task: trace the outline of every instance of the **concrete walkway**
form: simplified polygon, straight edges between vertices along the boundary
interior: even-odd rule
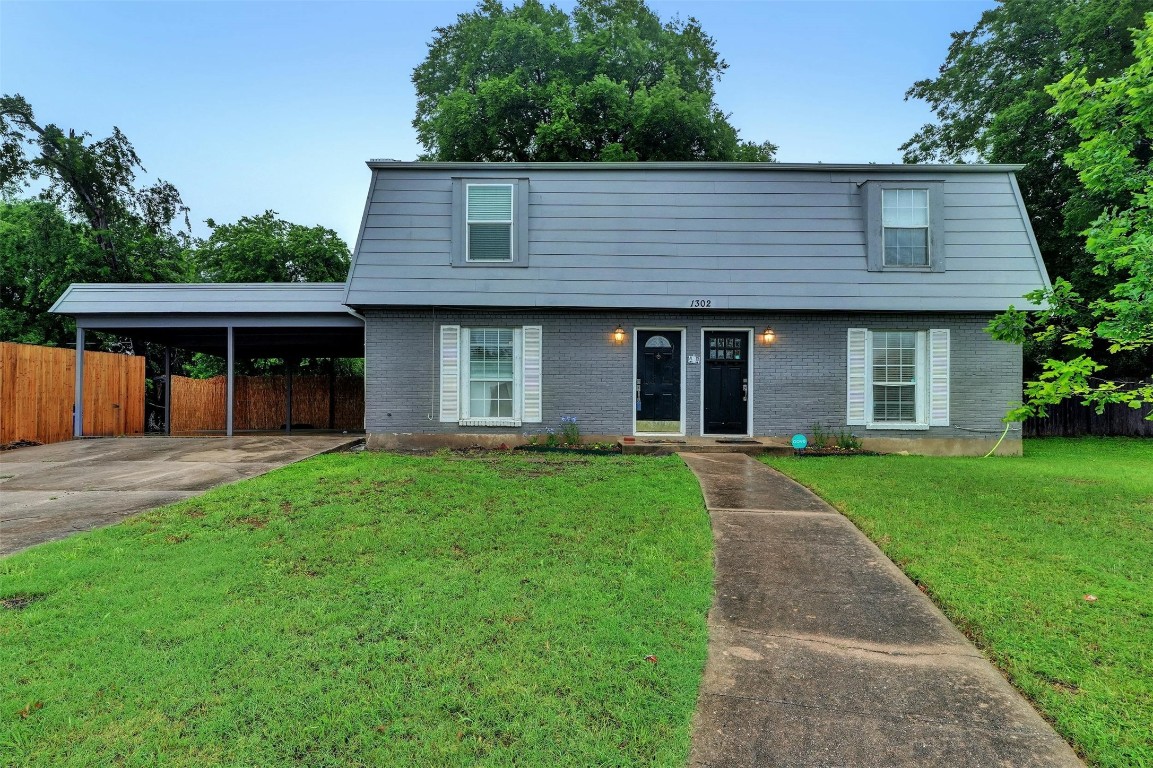
[[[712,519],[716,548],[715,598],[710,614],[709,656],[694,723],[691,766],[792,768],[801,766],[883,768],[911,766],[1054,768],[1083,766],[1070,748],[908,578],[845,518],[805,488],[743,454],[681,455],[699,478]]]
[[[256,476],[299,460],[354,444],[361,437],[345,435],[305,435],[297,436],[253,436],[226,438],[175,438],[157,437],[85,439],[0,452],[0,555],[118,521],[130,515],[192,496],[214,486]]]

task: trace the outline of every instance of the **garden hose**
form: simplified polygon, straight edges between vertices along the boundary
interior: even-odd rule
[[[981,458],[987,458],[993,455],[1004,439],[1008,432],[1012,422],[1008,422],[1000,438],[991,450]]]

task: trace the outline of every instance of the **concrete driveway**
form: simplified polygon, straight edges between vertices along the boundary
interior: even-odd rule
[[[346,435],[311,435],[303,436],[259,436],[224,438],[172,438],[162,437],[86,439],[0,452],[0,556],[43,542],[63,538],[76,532],[114,523],[127,516],[193,496],[215,486],[256,476],[297,461],[355,444],[361,437]]]

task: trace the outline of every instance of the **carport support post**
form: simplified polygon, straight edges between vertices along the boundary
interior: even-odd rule
[[[335,429],[335,390],[336,368],[336,358],[329,358],[328,383],[329,394],[328,403],[328,427],[331,431]]]
[[[171,435],[171,348],[166,346],[164,349],[164,435]]]
[[[74,393],[74,405],[73,418],[74,437],[83,437],[83,398],[85,329],[78,324],[76,330],[75,384]]]
[[[293,373],[293,358],[285,357],[286,373],[286,434],[291,434],[292,414],[292,395]]]
[[[226,436],[233,437],[234,397],[234,331],[232,326],[227,326],[226,374]]]

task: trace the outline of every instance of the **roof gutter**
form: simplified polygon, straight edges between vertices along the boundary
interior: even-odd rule
[[[382,171],[412,169],[435,170],[559,170],[580,171],[584,170],[701,171],[733,170],[775,172],[841,172],[879,174],[900,173],[1013,173],[1025,168],[1024,164],[878,164],[734,162],[706,161],[602,162],[462,162],[406,161],[371,159],[366,162],[369,168]]]

